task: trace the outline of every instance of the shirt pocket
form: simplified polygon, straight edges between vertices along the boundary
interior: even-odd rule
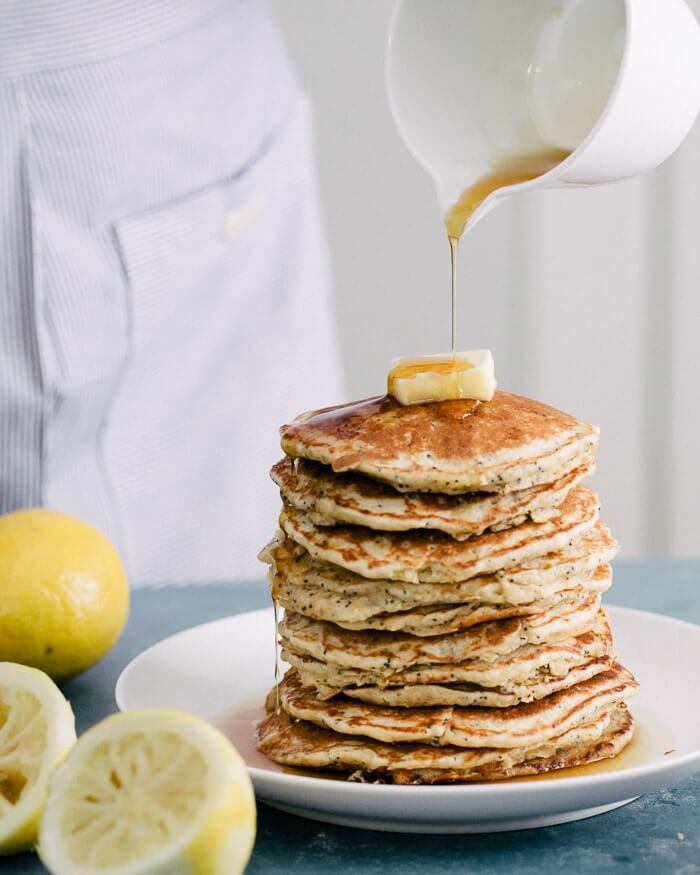
[[[294,199],[290,191],[304,185],[313,174],[310,108],[307,98],[300,98],[287,120],[265,140],[259,150],[242,169],[203,188],[153,208],[126,217],[116,222],[114,227],[131,297],[131,360],[145,344],[178,343],[178,331],[187,333],[201,323],[206,314],[225,310],[227,320],[245,313],[247,298],[259,289],[263,278],[257,276],[260,250],[272,251],[275,240],[280,238],[290,221],[285,212]]]

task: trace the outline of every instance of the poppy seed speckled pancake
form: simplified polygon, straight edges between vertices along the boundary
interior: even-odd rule
[[[589,589],[592,584],[584,584],[571,589],[558,592],[550,598],[524,605],[491,605],[471,602],[454,606],[448,605],[444,606],[420,607],[407,611],[379,614],[361,621],[337,621],[338,625],[347,630],[375,630],[398,631],[421,637],[429,637],[457,632],[481,623],[518,617],[530,618],[548,614],[553,609],[593,602],[600,604],[600,596]],[[606,589],[610,582],[609,577],[606,581]]]
[[[638,689],[632,674],[616,661],[613,637],[599,597],[611,584],[616,543],[598,517],[598,497],[580,482],[594,471],[598,429],[544,404],[500,391],[488,402],[462,400],[402,406],[388,395],[308,413],[280,429],[284,457],[270,472],[284,500],[277,535],[259,555],[269,566],[268,579],[274,602],[285,610],[278,628],[283,657],[291,667],[267,699],[268,716],[258,725],[259,749],[283,765],[340,771],[349,779],[403,784],[498,780],[570,767],[616,755],[631,739],[634,724],[624,702]]]
[[[477,657],[467,661],[449,664],[417,664],[396,672],[339,667],[283,648],[282,657],[297,670],[301,683],[313,687],[319,699],[328,699],[340,693],[370,703],[403,707],[419,707],[435,705],[476,705],[492,707],[505,707],[538,699],[594,676],[610,667],[614,658],[612,635],[605,615],[601,611],[595,627],[577,636],[554,643],[523,646],[492,661],[484,661]]]
[[[470,663],[436,666],[417,666],[387,677],[376,676],[356,669],[341,669],[282,650],[283,658],[296,669],[303,684],[313,688],[318,698],[324,700],[340,694],[373,704],[412,708],[439,705],[481,706],[501,708],[536,700],[585,680],[610,668],[614,659],[611,641],[594,632],[588,632],[570,642],[529,648],[513,655],[513,660],[484,665],[475,660]]]
[[[297,668],[303,683],[339,689],[351,686],[365,686],[394,687],[421,684],[473,684],[483,687],[503,687],[510,683],[526,683],[536,675],[545,676],[564,677],[572,667],[582,665],[592,659],[613,655],[612,636],[606,622],[602,619],[597,626],[577,636],[557,642],[523,646],[495,660],[482,660],[477,656],[467,661],[447,663],[417,663],[397,671],[354,668],[340,666],[300,654],[287,646],[283,647],[283,658]]]
[[[305,550],[283,536],[270,544],[262,553],[271,566],[269,581],[273,597],[284,606],[307,616],[338,623],[355,622],[388,612],[398,612],[423,606],[448,605],[468,603],[525,605],[551,597],[574,586],[585,585],[592,592],[603,592],[610,586],[611,570],[608,564],[615,554],[617,546],[604,527],[599,524],[579,541],[562,551],[535,558],[493,574],[481,575],[462,582],[416,583],[387,580],[369,580],[328,563],[313,559]]]
[[[277,762],[292,767],[339,771],[352,779],[403,784],[426,784],[465,781],[492,781],[537,774],[586,764],[615,756],[630,742],[633,732],[633,721],[625,705],[619,705],[602,710],[587,720],[539,745],[510,748],[484,748],[474,749],[424,744],[390,744],[356,736],[346,736],[304,721],[292,721],[286,713],[270,713],[257,728],[261,751]]]
[[[609,669],[614,661],[611,656],[599,656],[572,666],[564,675],[554,675],[544,669],[533,677],[523,681],[505,680],[501,685],[485,686],[461,680],[400,686],[382,686],[369,684],[358,686],[339,687],[325,686],[313,671],[309,675],[292,662],[303,684],[313,689],[319,700],[328,700],[339,695],[371,704],[407,709],[438,706],[446,706],[504,708],[535,701],[579,683]]]
[[[439,684],[420,684],[397,687],[366,686],[345,688],[341,691],[346,697],[356,699],[367,703],[408,709],[437,706],[476,706],[494,708],[504,708],[537,701],[587,680],[609,669],[613,661],[610,657],[601,656],[571,667],[565,675],[557,676],[543,672],[527,681],[509,682],[499,686],[488,687],[462,682]]]
[[[482,582],[481,588],[471,586],[465,596],[465,584],[405,584],[376,582],[377,591],[362,598],[356,593],[347,597],[310,584],[295,584],[280,574],[271,574],[269,579],[272,596],[283,607],[315,619],[328,621],[346,629],[383,628],[401,630],[406,619],[433,614],[438,623],[454,612],[467,618],[472,612],[479,617],[454,628],[461,628],[501,616],[523,616],[542,610],[542,606],[570,600],[572,592],[592,596],[608,591],[612,581],[611,565],[604,564],[591,572],[576,578],[561,577],[522,587],[500,587],[489,582],[491,577],[477,578],[467,583]],[[441,631],[428,631],[410,633],[416,635],[438,635]],[[511,608],[510,613],[498,613]]]
[[[345,659],[355,664],[349,666],[327,661],[323,658],[298,651],[282,634],[283,658],[297,669],[303,683],[314,685],[318,691],[320,687],[338,689],[353,686],[399,687],[420,684],[472,684],[484,687],[504,687],[509,684],[530,682],[534,677],[563,677],[574,667],[600,657],[613,657],[612,635],[605,613],[601,610],[586,630],[557,641],[520,644],[509,651],[496,655],[488,652],[485,659],[477,650],[470,658],[460,660],[455,652],[451,661],[430,662],[423,655],[426,650],[424,638],[406,642],[407,655],[413,653],[414,659],[401,668],[394,669],[386,665],[368,667],[362,664],[365,650],[362,633],[344,633],[353,640],[346,644]],[[371,633],[363,633],[371,639],[377,637]]]
[[[553,737],[595,717],[600,711],[622,702],[635,693],[637,685],[629,670],[616,663],[611,668],[589,679],[540,700],[507,708],[493,708],[444,706],[412,709],[380,706],[358,702],[341,695],[328,701],[320,700],[312,688],[302,685],[295,669],[289,669],[279,686],[280,707],[292,718],[308,721],[346,735],[359,735],[385,742],[416,742],[463,747],[495,747],[512,748],[542,744]]]
[[[286,457],[272,467],[271,477],[280,488],[283,499],[289,504],[306,513],[314,524],[323,526],[341,523],[366,526],[374,530],[403,531],[415,529],[429,529],[442,531],[459,540],[480,534],[489,529],[496,531],[517,525],[529,519],[539,522],[552,518],[569,491],[594,472],[595,465],[591,462],[576,469],[556,481],[509,493],[465,493],[458,495],[443,495],[432,493],[401,493],[389,485],[365,476],[351,473],[337,474],[330,467],[301,459],[292,460]]]
[[[285,454],[331,465],[335,472],[356,471],[389,483],[399,491],[424,491],[451,494],[474,491],[511,492],[554,481],[593,460],[599,429],[541,403],[498,390],[490,402],[464,400],[402,406],[389,395],[307,413],[281,428],[281,443]]]
[[[464,541],[457,541],[442,532],[377,532],[358,526],[321,527],[314,525],[306,514],[290,506],[285,507],[280,516],[280,526],[291,539],[305,548],[313,557],[350,570],[366,578],[402,580],[411,582],[450,581],[463,581],[476,576],[495,572],[528,559],[564,549],[579,540],[585,532],[594,527],[598,518],[598,500],[594,491],[579,485],[568,494],[554,518],[540,523],[530,522],[499,532],[488,532]]]
[[[355,669],[386,675],[417,665],[440,665],[477,659],[487,663],[499,660],[522,647],[553,644],[582,634],[595,627],[600,611],[598,598],[592,598],[587,602],[559,605],[542,614],[483,623],[455,633],[426,638],[398,632],[345,630],[331,623],[311,619],[287,610],[278,625],[282,645],[296,653],[342,668]]]

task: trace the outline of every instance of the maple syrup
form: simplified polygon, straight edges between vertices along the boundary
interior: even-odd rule
[[[331,780],[346,780],[346,776],[342,773],[330,770],[308,769],[285,766],[276,762],[258,749],[257,726],[269,713],[259,703],[225,714],[213,721],[215,726],[231,741],[247,766],[277,773],[300,775]]]
[[[251,767],[261,768],[271,771],[279,772],[283,771],[283,767],[258,750],[257,725],[268,715],[265,706],[258,703],[226,713],[214,721],[214,725],[231,741],[247,765]]]
[[[276,704],[275,709],[276,713],[280,713],[279,684],[279,651],[278,628],[278,601],[273,596],[274,624],[274,652],[275,656],[274,673],[274,677],[276,700]]]
[[[456,203],[446,212],[445,225],[451,253],[451,348],[454,356],[456,345],[456,284],[458,243],[471,216],[490,194],[499,189],[535,179],[550,171],[568,157],[572,153],[554,148],[526,155],[514,156],[496,165],[492,171],[484,175],[463,191]]]
[[[629,743],[620,753],[615,756],[585,765],[562,769],[542,774],[512,779],[518,782],[552,780],[580,777],[627,770],[643,764],[675,754],[672,732],[666,727],[662,726],[651,710],[643,708],[633,708],[634,724],[634,733]]]
[[[448,240],[450,248],[451,276],[451,347],[452,357],[454,358],[456,354],[456,303],[457,299],[456,292],[457,268],[457,257],[459,238],[450,235],[448,229]]]

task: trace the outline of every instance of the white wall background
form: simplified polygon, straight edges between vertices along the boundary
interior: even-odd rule
[[[527,194],[497,209],[467,235],[460,249],[459,347],[490,347],[494,352],[500,386],[543,400],[602,426],[596,487],[601,495],[604,519],[610,523],[626,557],[700,555],[700,125],[696,125],[687,142],[664,167],[645,177],[603,189]],[[449,349],[449,252],[431,182],[408,155],[393,126],[386,99],[383,72],[385,43],[393,0],[272,0],[300,75],[316,106],[320,175],[334,269],[339,329],[351,398],[382,392],[389,360],[396,355],[434,352]],[[700,0],[690,0],[699,16]]]

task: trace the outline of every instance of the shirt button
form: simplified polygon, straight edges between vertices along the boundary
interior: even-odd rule
[[[267,205],[267,196],[261,192],[257,192],[249,197],[238,209],[227,212],[224,217],[223,228],[224,235],[230,239],[234,238],[257,220]]]

